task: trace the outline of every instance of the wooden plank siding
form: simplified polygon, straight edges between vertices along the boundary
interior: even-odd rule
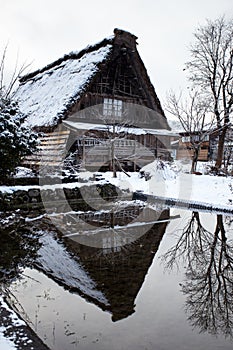
[[[146,134],[148,135],[128,135],[130,138],[120,138],[114,141],[114,153],[118,161],[123,165],[136,168],[136,166],[141,167],[151,162],[153,162],[156,157],[164,159],[167,159],[169,155],[168,151],[160,141],[158,141],[155,135]],[[97,130],[92,131],[88,130],[81,136],[77,133],[74,139],[75,140],[74,147],[77,151],[75,165],[80,165],[87,168],[100,169],[102,166],[111,168],[112,157],[111,138],[107,138],[106,134]],[[63,167],[66,154],[66,146],[69,142],[72,131],[70,129],[51,133],[47,133],[40,137],[40,144],[37,152],[24,158],[23,165],[36,170],[40,167],[47,166],[55,168]]]
[[[60,167],[62,164],[66,154],[66,146],[70,133],[69,129],[66,131],[61,131],[50,133],[44,134],[43,136],[39,137],[40,143],[38,147],[38,151],[31,155],[25,157],[23,161],[23,165],[32,168],[37,168],[42,166]]]
[[[183,159],[190,158],[190,160],[193,156],[193,151],[191,150],[183,149],[179,149],[177,153],[177,158],[178,160]],[[204,150],[200,150],[198,160],[201,161],[208,161],[208,149],[202,149]]]

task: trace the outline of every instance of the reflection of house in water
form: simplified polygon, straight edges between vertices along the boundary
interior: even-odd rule
[[[165,231],[169,214],[169,210],[164,210],[159,212],[157,219],[163,221],[151,225],[143,224],[146,226],[145,233],[133,242],[132,240],[133,229],[129,233],[129,237],[132,242],[123,246],[116,246],[108,249],[96,248],[81,244],[77,241],[69,239],[58,241],[54,236],[52,230],[41,238],[43,245],[39,252],[41,256],[37,261],[37,266],[59,283],[63,285],[71,291],[76,292],[102,309],[111,312],[113,322],[127,317],[134,312],[135,300],[155,255]],[[109,238],[109,234],[115,234],[110,230],[101,231],[101,239],[104,245]],[[136,225],[132,225],[136,234],[140,229],[141,222],[138,227]],[[119,237],[117,230],[114,237]],[[127,237],[127,229],[123,232]]]

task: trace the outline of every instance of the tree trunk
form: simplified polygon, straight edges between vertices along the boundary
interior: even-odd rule
[[[199,153],[199,149],[201,148],[197,147],[199,148],[193,148],[193,155],[192,160],[191,173],[193,174],[196,170]]]
[[[111,165],[113,173],[113,177],[115,178],[117,177],[116,168],[115,153],[115,148],[114,139],[111,146],[112,147],[111,152],[111,159],[112,157],[111,162],[112,164]]]
[[[227,129],[225,126],[219,136],[218,147],[217,157],[216,161],[215,166],[217,169],[220,169],[222,164],[223,158],[224,148],[225,138]]]
[[[115,215],[114,211],[111,211],[110,214],[110,227],[113,228],[115,227]]]
[[[115,178],[117,177],[116,168],[115,153],[115,122],[114,120],[113,131],[113,139],[111,145],[112,149],[111,147],[111,156],[113,176]]]

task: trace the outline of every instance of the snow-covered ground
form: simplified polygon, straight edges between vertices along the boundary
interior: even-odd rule
[[[141,169],[140,173],[136,172],[130,172],[128,177],[124,172],[117,172],[117,178],[113,178],[112,172],[99,173],[95,173],[95,178],[99,177],[98,181],[93,179],[93,173],[89,172],[82,172],[78,174],[78,182],[54,184],[49,185],[39,186],[0,186],[0,192],[5,193],[11,193],[17,190],[27,190],[31,188],[50,189],[54,190],[57,188],[73,188],[97,184],[110,183],[115,185],[121,189],[133,192],[139,191],[146,194],[167,198],[171,198],[180,200],[204,203],[213,205],[217,207],[226,207],[232,209],[233,197],[233,177],[226,177],[209,175],[205,175],[205,165],[201,163],[198,166],[198,170],[201,170],[203,175],[189,174],[190,164],[182,164],[178,162],[171,164],[159,161],[155,161]]]
[[[0,349],[3,350],[8,350],[17,349],[16,345],[15,347],[14,337],[8,338],[5,337],[4,332],[5,330],[6,332],[6,327],[4,326],[0,326]],[[0,297],[0,307],[4,308],[6,310],[10,313],[11,320],[13,325],[16,327],[21,326],[26,324],[21,320],[18,317],[12,310],[10,310],[8,306],[5,302],[1,296]]]
[[[129,178],[123,173],[119,173],[117,178],[113,178],[111,173],[105,173],[105,178],[111,183],[123,189],[129,188],[132,191],[140,191],[145,194],[155,195],[160,197],[171,198],[189,201],[205,203],[223,207],[230,207],[233,202],[233,194],[230,189],[230,185],[233,184],[232,178],[220,177],[205,175],[201,176],[181,173],[174,178],[168,178],[158,179],[157,175],[150,177],[152,178],[145,182],[145,178],[139,178],[139,174],[135,173],[131,174],[131,178]]]
[[[113,184],[122,189],[128,189],[132,192],[139,191],[146,194],[162,197],[209,204],[216,206],[231,208],[232,210],[233,198],[233,177],[226,177],[209,175],[205,175],[207,165],[199,161],[197,170],[202,172],[202,175],[189,174],[190,168],[190,163],[176,162],[172,164],[156,160],[142,168],[140,172],[129,173],[131,177],[128,177],[124,172],[117,172],[117,178],[113,178],[112,172],[101,173],[104,180]],[[93,174],[85,172],[81,174],[82,177],[87,180]]]
[[[18,349],[31,350],[48,350],[48,348],[27,325],[24,321],[20,319],[16,313],[12,310],[4,300],[3,296],[0,293],[0,317],[1,321],[0,330],[0,350],[14,350]]]
[[[4,328],[2,327],[0,327],[0,348],[4,350],[9,350],[16,349],[15,345],[12,341],[8,339],[3,336],[3,332]]]

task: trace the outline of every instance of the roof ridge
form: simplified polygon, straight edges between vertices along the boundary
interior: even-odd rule
[[[93,52],[101,48],[113,43],[114,37],[114,35],[109,37],[102,40],[95,44],[86,46],[85,48],[79,51],[72,51],[68,54],[66,54],[62,57],[56,60],[42,68],[38,69],[35,71],[27,74],[21,77],[20,78],[18,82],[23,83],[39,74],[44,72],[61,64],[61,63],[70,59],[80,59],[84,54]]]

